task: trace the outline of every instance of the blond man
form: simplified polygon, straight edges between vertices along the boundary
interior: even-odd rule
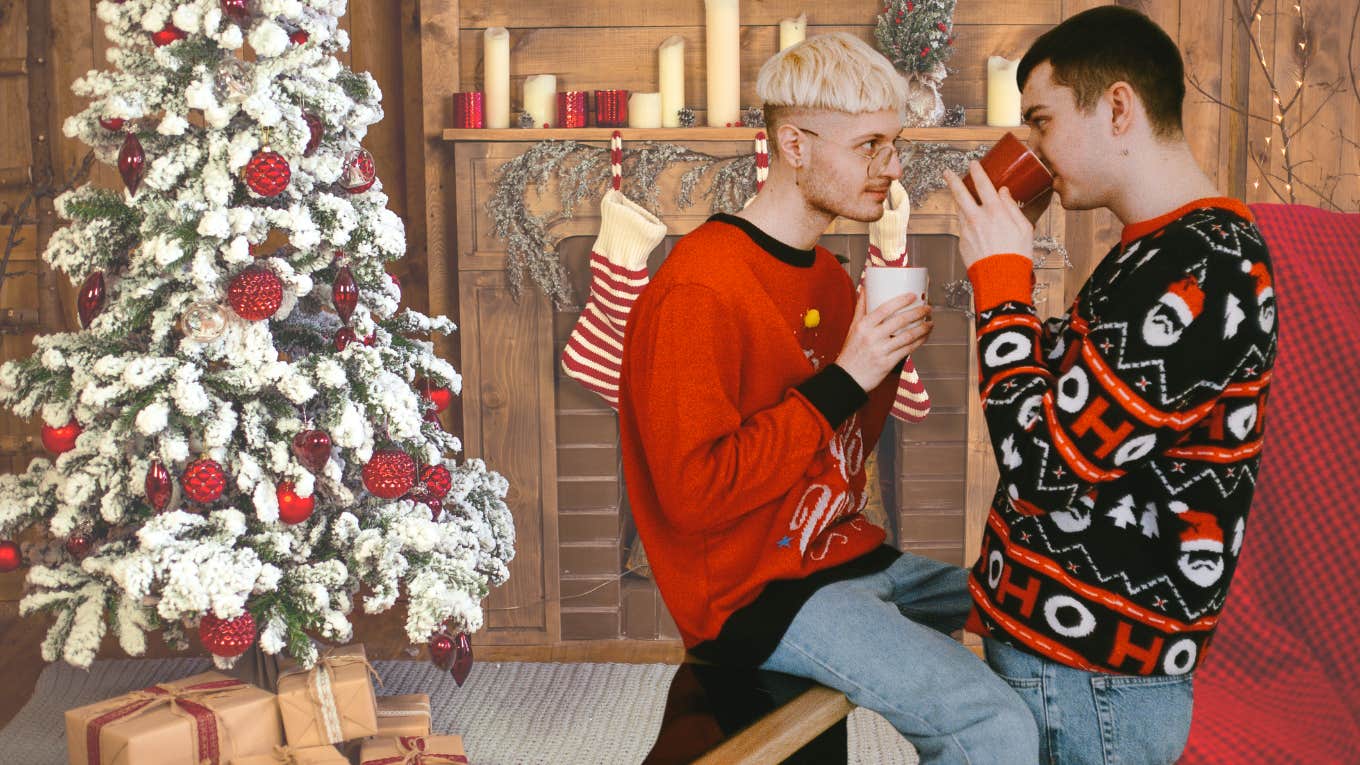
[[[620,411],[623,464],[632,510],[663,597],[690,651],[702,658],[802,675],[845,692],[853,702],[881,713],[916,746],[924,763],[1034,762],[1038,751],[1036,726],[1019,696],[948,634],[962,627],[970,606],[966,571],[884,546],[885,532],[862,517],[866,496],[864,462],[884,429],[902,363],[931,333],[930,309],[904,296],[869,312],[839,261],[816,241],[837,216],[868,222],[879,219],[890,183],[902,174],[893,140],[900,130],[906,84],[885,59],[852,35],[816,36],[773,57],[761,70],[757,87],[771,136],[772,161],[767,185],[739,215],[717,215],[680,241],[634,308],[624,343]]]

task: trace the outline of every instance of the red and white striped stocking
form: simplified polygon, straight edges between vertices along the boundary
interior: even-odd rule
[[[622,146],[620,133],[615,131],[611,140],[612,189],[601,200],[601,227],[590,254],[591,281],[588,301],[569,338],[561,358],[563,372],[603,398],[611,408],[617,409],[623,340],[628,316],[637,298],[649,281],[647,258],[664,237],[668,227],[655,216],[627,198],[621,191]]]
[[[869,225],[869,244],[867,265],[884,266],[909,266],[907,248],[907,225],[910,214],[910,200],[904,187],[898,181],[892,181],[883,217]],[[904,422],[921,422],[930,411],[930,397],[912,361],[908,356],[899,378],[891,414]]]

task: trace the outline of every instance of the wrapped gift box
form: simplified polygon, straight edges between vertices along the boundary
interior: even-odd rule
[[[465,765],[469,762],[466,756],[461,736],[451,735],[421,737],[376,737],[365,740],[361,748],[360,765],[409,765],[414,762],[423,765]]]
[[[383,737],[414,736],[430,736],[431,712],[429,696],[425,694],[410,694],[378,698],[377,719],[378,736]]]
[[[270,754],[239,757],[232,761],[232,765],[350,765],[349,760],[334,746],[300,747],[279,746]]]
[[[377,676],[368,662],[362,645],[357,645],[328,649],[310,671],[292,664],[281,669],[278,684],[278,704],[288,744],[294,747],[321,746],[377,734],[377,704],[371,678]]]
[[[98,703],[65,711],[69,765],[178,765],[184,763],[223,765],[241,757],[269,753],[284,740],[277,706],[273,694],[217,672],[208,672],[153,686]]]

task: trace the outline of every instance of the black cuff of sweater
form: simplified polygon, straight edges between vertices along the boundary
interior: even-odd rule
[[[825,418],[833,430],[837,428],[857,410],[868,401],[868,395],[844,369],[835,364],[831,364],[799,385],[797,389]]]

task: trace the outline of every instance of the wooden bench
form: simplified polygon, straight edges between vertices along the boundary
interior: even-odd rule
[[[738,764],[833,765],[847,763],[847,716],[854,707],[843,694],[806,679],[771,671],[739,669],[687,662],[680,665],[670,687],[660,733],[644,765],[677,765],[690,762],[703,765]]]

